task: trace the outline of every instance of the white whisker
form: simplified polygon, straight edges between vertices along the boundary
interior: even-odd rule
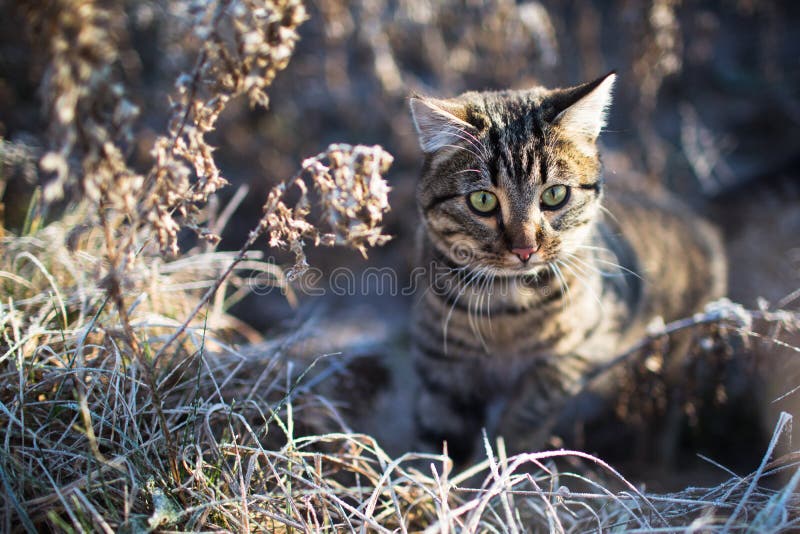
[[[452,125],[448,132],[463,140],[468,143],[484,156],[480,159],[487,162],[489,158],[489,152],[485,145],[480,142],[475,136],[464,129]]]
[[[609,217],[617,223],[620,224],[620,222],[616,216],[607,208],[601,204],[599,207],[600,210],[603,211],[609,215]]]
[[[479,155],[474,151],[465,147],[456,145],[449,144],[440,145],[443,147],[448,147],[466,151],[475,157],[479,159],[482,159],[480,155]]]
[[[475,270],[467,273],[466,278],[462,279],[461,275],[463,271],[467,266],[457,269],[460,271],[457,275],[457,284],[458,292],[448,312],[443,325],[443,331],[444,353],[446,356],[448,351],[447,348],[447,333],[449,324],[453,311],[462,295],[465,293],[469,286],[477,277],[479,270]],[[452,296],[452,291],[448,292],[448,296]],[[469,302],[468,304],[468,317],[469,315]],[[461,285],[463,281],[463,287]]]
[[[592,259],[594,261],[602,263],[618,269],[619,270],[634,276],[641,280],[642,278],[639,274],[615,262],[600,258],[595,255]],[[611,251],[602,247],[594,247],[583,245],[578,245],[575,247],[593,250],[604,251],[615,257]],[[570,256],[588,267],[591,267],[586,261],[573,254]],[[603,271],[596,271],[605,276],[619,276],[623,273],[610,273]]]
[[[598,258],[594,260],[618,269],[638,278],[640,281],[644,279],[637,273],[627,268],[616,263]]]
[[[609,278],[625,276],[625,273],[620,273],[608,272],[597,267],[598,266],[593,265],[586,260],[581,258],[573,254],[568,257],[577,262],[582,266],[587,269],[605,278]],[[601,261],[599,258],[595,257],[591,261]]]
[[[474,300],[475,308],[479,315],[476,319],[472,314],[473,303],[471,300],[468,310],[469,323],[474,334],[478,339],[486,353],[489,353],[489,350],[480,327],[480,311],[481,295],[480,291]],[[479,272],[483,274],[485,268],[479,268]]]
[[[559,267],[556,263],[551,263],[547,264],[552,267],[554,273],[558,279],[562,294],[562,295],[566,296],[566,300],[562,304],[562,308],[565,309],[568,301],[570,306],[572,305],[571,295],[569,289],[569,287],[564,276]]]
[[[487,310],[488,326],[489,324],[489,331],[492,336],[494,335],[491,314],[491,300],[492,294],[494,290],[494,284],[496,276],[494,272],[490,270],[489,274],[490,278],[490,282],[488,285]]]
[[[605,312],[604,306],[596,291],[594,290],[586,280],[579,275],[578,271],[585,275],[585,273],[576,265],[569,262],[569,259],[562,259],[562,260],[557,260],[557,263],[561,261],[563,266],[570,271],[581,284],[588,290],[600,307],[601,311]]]

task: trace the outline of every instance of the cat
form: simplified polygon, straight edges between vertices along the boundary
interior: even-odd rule
[[[658,316],[667,321],[691,314],[726,292],[726,267],[721,242],[714,228],[666,191],[647,191],[645,187],[612,189],[604,180],[597,144],[611,102],[616,73],[611,74],[571,88],[469,92],[448,100],[414,96],[409,103],[425,160],[415,194],[422,223],[418,236],[420,260],[434,275],[413,309],[412,334],[414,365],[420,386],[415,398],[414,418],[418,444],[441,451],[444,440],[453,459],[464,462],[474,453],[482,428],[517,445],[517,449],[543,446],[564,406],[585,384],[587,377],[642,338],[649,322]]]

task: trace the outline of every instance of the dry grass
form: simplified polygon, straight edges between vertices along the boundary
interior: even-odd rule
[[[170,438],[165,437],[154,397],[143,377],[143,363],[130,357],[118,317],[100,290],[86,297],[83,311],[75,306],[95,261],[85,246],[71,266],[51,252],[64,240],[59,224],[43,228],[36,237],[6,239],[2,283],[16,291],[3,306],[4,345],[0,419],[4,429],[0,477],[4,486],[4,530],[135,531],[155,529],[253,531],[420,531],[515,532],[533,530],[573,532],[615,529],[649,531],[699,530],[706,531],[777,531],[797,528],[800,454],[771,458],[792,416],[783,414],[759,470],[746,477],[735,477],[715,488],[690,488],[672,495],[645,494],[603,461],[578,451],[555,451],[506,456],[500,441],[494,451],[487,441],[485,461],[454,474],[447,456],[411,454],[392,459],[372,437],[351,433],[329,401],[315,394],[313,384],[337,378],[323,358],[307,369],[284,357],[279,342],[269,351],[240,353],[201,324],[194,323],[158,363],[155,382]],[[204,285],[214,283],[206,261],[161,266],[128,318],[148,353],[157,350],[178,329],[178,320],[201,298]],[[712,310],[708,315],[665,326],[664,333],[713,320],[740,329],[743,310],[734,313]],[[780,489],[766,489],[764,479],[781,480]],[[187,289],[182,280],[207,281]],[[168,293],[169,299],[153,300],[148,296]]]
[[[1,529],[5,531],[129,532],[185,530],[255,531],[504,532],[537,531],[777,531],[798,528],[798,452],[773,458],[792,417],[782,414],[758,471],[713,488],[690,488],[672,495],[647,494],[601,460],[579,451],[546,451],[507,456],[502,441],[486,444],[486,460],[456,474],[447,455],[408,454],[391,458],[371,436],[353,433],[331,400],[317,393],[316,384],[337,379],[338,370],[324,357],[311,364],[292,360],[279,339],[260,352],[237,350],[237,343],[260,338],[225,311],[248,290],[242,271],[263,270],[288,291],[282,272],[249,250],[261,239],[296,253],[296,273],[305,267],[305,244],[342,245],[361,251],[387,241],[381,229],[389,190],[383,179],[392,159],[381,147],[335,145],[302,163],[298,174],[271,190],[265,201],[263,216],[238,252],[215,252],[215,238],[234,208],[217,213],[206,204],[225,183],[206,138],[226,105],[237,97],[265,106],[267,87],[289,61],[305,11],[301,3],[290,0],[255,0],[169,3],[182,20],[186,48],[198,51],[192,70],[177,79],[171,118],[164,132],[153,139],[151,166],[138,171],[127,156],[137,114],[118,71],[125,43],[122,3],[57,0],[25,3],[22,14],[45,38],[34,43],[45,63],[42,93],[49,125],[49,144],[43,155],[23,145],[0,142],[0,192],[12,167],[37,176],[44,184],[19,232],[0,231],[0,438]],[[767,324],[768,340],[799,325],[797,314],[783,311],[749,311],[728,303],[652,333],[655,338],[707,324],[747,337],[755,336],[753,320]],[[399,90],[383,35],[367,34],[385,90]],[[208,241],[181,251],[180,230],[192,230]],[[531,3],[521,24],[534,24],[543,11]],[[549,33],[537,35],[546,52]]]
[[[759,470],[746,477],[735,477],[715,488],[690,488],[675,494],[645,494],[602,461],[579,451],[550,451],[506,457],[500,441],[495,450],[486,442],[487,459],[461,473],[453,473],[447,456],[409,454],[393,459],[369,436],[351,433],[327,400],[316,395],[311,385],[336,376],[322,359],[309,371],[282,356],[280,344],[270,352],[241,354],[203,327],[190,328],[158,366],[156,384],[174,449],[169,447],[140,363],[131,359],[113,324],[119,320],[99,295],[89,317],[63,327],[60,297],[68,289],[48,282],[58,271],[31,264],[18,272],[39,287],[39,322],[26,325],[4,312],[14,336],[4,351],[0,419],[5,429],[0,476],[4,487],[4,530],[139,531],[152,529],[254,531],[343,531],[516,532],[534,530],[565,532],[618,529],[629,531],[779,531],[798,527],[798,453],[771,458],[792,417],[783,414]],[[138,335],[147,347],[158,347],[177,328],[174,319],[155,315],[143,298],[142,309],[130,314]],[[15,300],[16,310],[35,305],[31,297]],[[190,306],[199,293],[177,291]],[[768,489],[761,482],[768,480],[783,480],[778,490]],[[160,289],[170,288],[168,277],[162,277]],[[172,475],[173,454],[177,464],[177,478]]]

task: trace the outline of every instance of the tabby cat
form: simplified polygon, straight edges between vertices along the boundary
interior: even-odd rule
[[[668,321],[697,311],[704,303],[723,294],[726,288],[724,256],[716,232],[674,197],[662,191],[609,190],[608,201],[596,141],[605,121],[616,74],[612,73],[597,80],[567,89],[536,88],[522,91],[469,92],[452,99],[411,98],[411,110],[425,157],[416,197],[423,224],[418,235],[422,260],[434,277],[415,307],[412,329],[415,363],[420,384],[415,411],[417,438],[440,451],[444,440],[455,460],[469,459],[484,427],[520,447],[542,447],[565,403],[583,387],[587,376],[624,351],[643,335],[648,322],[659,316]]]

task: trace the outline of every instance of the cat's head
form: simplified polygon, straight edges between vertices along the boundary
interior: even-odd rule
[[[612,73],[602,78],[573,88],[549,90],[541,87],[525,91],[469,92],[453,99],[411,98],[411,110],[425,157],[425,163],[417,191],[417,199],[429,237],[434,246],[457,263],[490,268],[496,274],[518,274],[535,271],[552,261],[567,257],[578,250],[589,233],[599,212],[602,193],[601,165],[595,142],[605,122],[616,74]]]

